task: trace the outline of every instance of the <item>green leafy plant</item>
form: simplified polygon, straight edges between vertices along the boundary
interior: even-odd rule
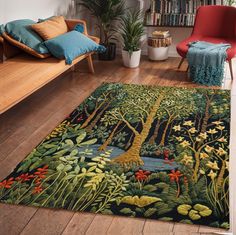
[[[140,48],[140,42],[141,38],[144,34],[143,18],[142,15],[141,11],[133,10],[128,10],[126,14],[122,18],[121,24],[121,28],[120,32],[122,37],[123,49],[129,52],[130,56],[134,51],[138,51]]]
[[[77,4],[80,5],[89,10],[93,17],[94,16],[97,20],[97,27],[98,25],[100,35],[101,43],[105,45],[106,46],[111,42],[109,41],[116,39],[117,25],[124,13],[124,1],[122,0],[77,0]]]
[[[212,214],[212,210],[208,207],[204,205],[198,204],[197,204],[192,207],[191,205],[185,204],[181,204],[183,205],[179,205],[177,208],[178,213],[182,215],[187,215],[189,216],[191,220],[198,220],[202,218],[203,217],[207,217],[211,215]]]

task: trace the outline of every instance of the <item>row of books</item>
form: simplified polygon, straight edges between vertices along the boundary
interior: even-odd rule
[[[194,24],[195,18],[195,14],[166,14],[152,13],[146,17],[146,25],[165,26],[191,26]]]
[[[164,25],[171,26],[193,26],[195,18],[196,11],[199,6],[206,5],[220,5],[224,4],[224,0],[152,0],[150,8],[146,11],[145,18],[145,24],[147,25],[166,26]]]
[[[197,8],[203,5],[222,5],[224,1],[220,0],[152,0],[150,11],[151,13],[155,13],[155,12],[163,14],[171,13],[180,14],[192,14],[196,13]]]

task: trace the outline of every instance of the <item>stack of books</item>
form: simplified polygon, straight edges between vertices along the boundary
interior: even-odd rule
[[[221,0],[151,0],[151,5],[149,9],[147,11],[145,17],[145,23],[146,25],[159,26],[193,26],[195,20],[195,16],[197,8],[203,5],[223,5],[225,1]]]
[[[162,39],[170,37],[170,35],[169,31],[155,31],[152,33],[152,37],[155,38],[157,38]]]

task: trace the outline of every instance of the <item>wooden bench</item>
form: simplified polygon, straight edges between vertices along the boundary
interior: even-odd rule
[[[59,60],[55,58],[51,57],[44,59],[39,59],[23,53],[18,49],[11,45],[2,38],[0,36],[0,52],[1,58],[6,57],[6,61],[0,64],[0,115],[33,93],[51,81],[56,78],[67,70],[71,68],[80,61],[84,59],[87,59],[90,72],[94,74],[94,69],[92,59],[92,53],[85,54],[79,57],[74,60],[72,65],[66,65],[64,60]],[[86,22],[81,20],[70,20],[67,21],[69,29],[72,29],[76,24],[81,23],[83,24],[85,29],[84,33],[89,37],[98,43],[99,43],[99,39],[95,37],[89,36],[87,32]]]

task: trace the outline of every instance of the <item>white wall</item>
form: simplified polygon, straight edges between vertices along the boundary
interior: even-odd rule
[[[68,14],[68,10],[72,0],[0,0],[0,24],[3,24],[13,20],[19,19],[23,19],[27,18],[31,19],[36,20],[39,18],[45,18],[53,15],[57,15],[61,14],[66,15]]]
[[[0,24],[4,23],[5,17],[5,0],[0,0]]]

